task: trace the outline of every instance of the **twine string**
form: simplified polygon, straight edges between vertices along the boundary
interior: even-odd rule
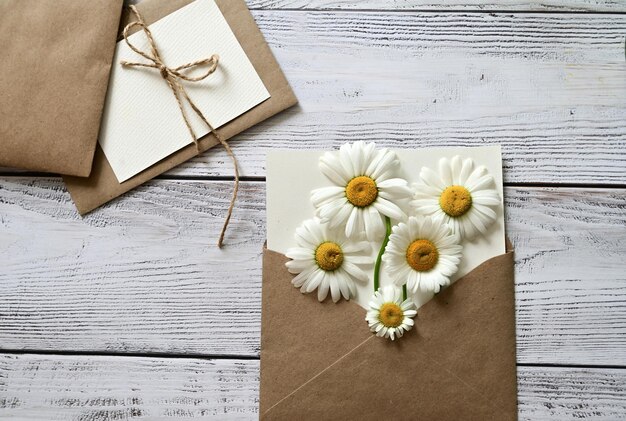
[[[218,247],[222,248],[225,233],[231,218],[239,188],[239,175],[238,162],[230,146],[218,133],[191,99],[181,81],[196,82],[203,80],[216,71],[220,57],[215,54],[208,58],[184,64],[174,68],[170,68],[164,64],[151,32],[138,11],[134,5],[128,6],[136,19],[125,27],[123,31],[123,36],[126,43],[131,50],[149,61],[148,63],[121,61],[122,66],[152,68],[159,70],[161,76],[168,84],[175,97],[185,123],[197,149],[200,153],[198,138],[191,125],[183,105],[183,101],[187,102],[194,112],[199,116],[226,151],[233,163],[234,169],[234,186],[230,204],[218,241]],[[142,51],[129,41],[129,31],[135,27],[139,27],[145,34],[149,44],[150,52]],[[208,66],[205,72],[197,76],[185,72],[204,66]]]

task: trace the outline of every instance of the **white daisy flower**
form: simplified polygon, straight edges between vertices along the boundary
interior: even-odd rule
[[[456,273],[462,254],[462,248],[458,235],[450,233],[450,228],[439,219],[434,219],[430,217],[410,217],[406,223],[401,223],[393,227],[385,252],[382,258],[386,265],[386,269],[396,284],[401,286],[406,283],[408,288],[415,294],[419,289],[426,291],[439,292],[441,287],[450,285],[450,277]]]
[[[410,198],[412,193],[405,180],[392,177],[400,162],[395,153],[387,149],[376,150],[375,144],[360,141],[352,144],[343,144],[338,152],[328,152],[320,158],[319,167],[323,174],[336,185],[313,190],[311,199],[322,222],[330,223],[331,228],[345,227],[345,233],[348,238],[365,235],[369,241],[377,239],[384,233],[383,215],[398,220],[402,219],[406,216],[397,204],[398,200]]]
[[[306,220],[296,231],[295,237],[298,247],[290,248],[285,255],[293,260],[285,263],[290,273],[297,274],[292,281],[293,286],[300,288],[302,293],[309,293],[317,289],[319,302],[323,301],[330,291],[333,301],[338,302],[342,295],[346,301],[355,296],[356,292],[354,281],[368,283],[368,275],[356,265],[371,265],[370,246],[368,242],[354,242],[347,239],[341,230],[331,230],[326,224],[322,224],[318,218]]]
[[[445,223],[449,224],[453,232],[459,234],[462,239],[472,240],[478,233],[485,234],[489,226],[496,220],[496,210],[501,204],[500,197],[495,187],[495,180],[488,172],[485,166],[474,167],[474,161],[470,158],[463,159],[457,155],[451,159],[443,158],[439,161],[439,174],[426,167],[422,168],[420,174],[423,184],[415,186],[416,192],[411,203],[418,213],[424,215],[432,215],[442,217]]]
[[[402,295],[400,291],[391,284],[375,292],[369,304],[369,309],[366,315],[366,319],[371,331],[376,333],[377,336],[389,338],[393,340],[402,336],[404,332],[410,330],[414,324],[413,318],[417,313],[415,304],[409,299],[402,301]]]

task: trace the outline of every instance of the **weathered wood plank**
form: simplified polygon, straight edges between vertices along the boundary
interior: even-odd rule
[[[547,420],[583,419],[588,420],[612,420],[623,419],[626,415],[626,370],[620,369],[589,369],[545,367],[518,367],[518,397],[519,419],[536,421]]]
[[[518,361],[531,363],[620,364],[626,363],[626,263],[623,258],[626,253],[626,190],[606,190],[531,188],[506,188],[505,193],[507,229],[516,250],[516,310],[518,345]]]
[[[238,136],[233,145],[245,176],[265,176],[265,152],[272,148],[332,148],[344,142],[363,139],[394,147],[435,146],[465,146],[502,143],[506,181],[517,183],[573,183],[626,184],[626,67],[624,63],[626,15],[442,13],[328,12],[254,11],[256,19],[296,92],[300,105]],[[231,162],[225,154],[217,148],[173,170],[170,174],[180,176],[232,176]],[[596,1],[579,0],[592,8]],[[273,0],[265,3],[280,6],[282,2]]]
[[[81,220],[59,180],[24,180],[3,181],[0,188],[0,286],[0,321],[0,346],[7,348],[125,350],[140,352],[146,350],[223,354],[254,354],[259,347],[260,259],[265,233],[264,188],[262,183],[244,183],[223,251],[215,246],[230,197],[231,183],[158,182]]]
[[[229,420],[257,420],[259,363],[255,360],[213,360],[180,358],[172,359],[133,357],[12,355],[0,354],[0,418],[16,420],[73,420],[96,421],[133,419],[159,420],[189,418]],[[611,420],[623,418],[626,409],[626,398],[623,392],[626,387],[626,370],[520,367],[518,373],[520,420],[577,419]]]
[[[81,220],[59,180],[9,177],[0,181],[0,345],[4,349],[107,351],[120,352],[164,352],[211,355],[259,355],[261,251],[265,235],[264,182],[244,182],[224,251],[214,246],[230,196],[230,182],[154,181]],[[521,363],[626,364],[626,233],[626,189],[507,188],[505,192],[508,232],[516,247],[518,359]]]
[[[0,355],[0,419],[53,421],[58,420],[100,421],[117,420],[156,420],[196,418],[226,420],[249,420],[258,418],[258,361],[238,360],[164,359],[119,357],[38,356],[26,355]]]
[[[624,35],[626,31],[626,15],[392,13],[296,13],[261,11],[255,17],[300,99],[300,105],[240,135],[233,144],[245,176],[265,176],[265,152],[272,148],[308,148],[329,149],[347,141],[370,140],[392,147],[439,146],[465,146],[502,143],[506,181],[518,183],[626,183],[626,75],[624,63]],[[232,174],[231,162],[218,148],[190,161],[170,173],[185,176],[223,176]]]
[[[346,1],[338,0],[247,0],[249,7],[255,9],[292,9],[315,10],[391,10],[400,11],[423,10],[448,10],[452,11],[463,10],[498,11],[560,11],[611,12],[626,12],[626,5],[618,0],[493,0],[489,1],[477,0],[455,0],[451,1],[439,0],[357,0]]]

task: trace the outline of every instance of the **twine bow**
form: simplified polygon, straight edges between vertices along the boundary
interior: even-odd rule
[[[172,91],[177,102],[185,123],[196,147],[200,153],[197,136],[192,127],[183,106],[183,100],[189,104],[195,113],[199,116],[226,151],[233,161],[235,177],[233,193],[227,215],[218,240],[218,247],[222,247],[224,238],[234,207],[239,187],[239,172],[237,159],[226,141],[221,137],[188,95],[180,81],[197,82],[205,79],[217,70],[219,55],[213,55],[209,58],[181,65],[175,68],[170,68],[164,64],[150,30],[134,5],[129,5],[130,9],[137,19],[129,24],[123,29],[123,37],[129,48],[139,55],[150,61],[150,63],[131,62],[121,61],[122,66],[152,68],[157,69]],[[147,37],[150,48],[150,54],[140,50],[128,40],[129,32],[135,26],[141,28]],[[209,66],[205,73],[194,77],[185,73],[184,71],[207,65]]]

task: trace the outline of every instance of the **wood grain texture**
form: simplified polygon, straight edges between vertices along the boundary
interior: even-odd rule
[[[196,418],[226,420],[253,420],[258,418],[258,395],[259,361],[251,360],[170,359],[133,357],[10,355],[0,354],[0,418],[15,420],[68,420],[93,421],[126,420],[160,420]],[[518,372],[519,402],[519,420],[583,419],[612,420],[621,418],[626,410],[626,398],[623,392],[626,387],[626,370],[519,367]]]
[[[0,181],[0,258],[4,263],[0,268],[0,347],[6,349],[73,350],[107,352],[163,352],[196,355],[259,355],[261,254],[265,233],[264,182],[242,182],[242,191],[227,238],[226,249],[219,251],[214,245],[230,195],[230,182],[156,180],[82,219],[78,215],[58,179],[9,178]],[[518,333],[518,362],[527,363],[626,365],[626,262],[626,189],[506,188],[507,230],[516,247],[516,282]]]
[[[251,355],[258,351],[260,310],[260,260],[265,233],[264,188],[262,183],[244,183],[223,250],[217,248],[216,243],[230,199],[232,183],[159,182],[151,184],[101,210],[80,219],[60,180],[24,179],[3,182],[0,188],[0,254],[3,263],[0,269],[0,314],[1,346],[5,348],[60,349],[83,349],[138,352],[151,351]]]
[[[440,146],[467,146],[502,143],[506,183],[575,183],[626,184],[626,176],[626,75],[624,39],[626,32],[626,15],[439,13],[384,13],[344,12],[338,13],[257,11],[255,17],[298,96],[300,105],[239,135],[232,144],[245,176],[265,176],[265,151],[273,148],[330,149],[348,141],[367,140],[391,147]],[[177,176],[231,176],[233,171],[226,153],[216,148],[168,173]]]
[[[531,420],[535,421],[548,420],[602,420],[611,421],[625,418],[626,411],[626,369],[606,369],[542,367],[518,367],[518,406],[519,420]]]
[[[314,10],[389,10],[400,11],[423,10],[454,11],[463,10],[498,11],[556,11],[560,12],[567,11],[596,12],[626,12],[626,6],[623,1],[615,0],[493,0],[489,1],[479,0],[453,0],[449,1],[441,0],[436,1],[430,0],[353,0],[349,1],[335,0],[247,0],[248,6],[253,9],[291,9]]]
[[[440,146],[471,146],[502,143],[506,181],[510,183],[626,184],[626,70],[625,55],[626,15],[462,13],[304,12],[266,10],[253,12],[257,21],[299,98],[300,105],[256,126],[234,139],[233,148],[240,161],[243,176],[265,176],[265,151],[274,148],[305,148],[330,149],[348,141],[367,140],[391,147]],[[232,176],[231,160],[218,147],[170,171],[169,176],[200,177]],[[598,2],[581,0],[591,7]]]
[[[0,355],[0,419],[53,421],[60,420],[92,421],[137,420],[176,420],[192,418],[223,420],[248,420],[257,419],[259,362],[245,360],[162,359],[115,357],[42,356],[26,355]]]

